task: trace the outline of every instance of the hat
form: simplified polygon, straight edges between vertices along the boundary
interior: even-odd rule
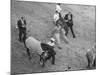
[[[49,39],[54,42],[56,40],[53,38]]]
[[[58,3],[56,4],[60,5],[62,4]]]

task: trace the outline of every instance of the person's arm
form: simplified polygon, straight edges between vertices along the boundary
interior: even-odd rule
[[[26,20],[24,20],[24,24],[26,25]]]
[[[16,26],[16,30],[18,28],[19,20],[18,19]]]

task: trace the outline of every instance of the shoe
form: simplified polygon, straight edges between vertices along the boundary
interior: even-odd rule
[[[76,38],[74,35],[73,38]]]

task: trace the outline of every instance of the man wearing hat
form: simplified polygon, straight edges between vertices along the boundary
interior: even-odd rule
[[[61,10],[62,12],[61,5],[60,3],[57,3],[56,7],[56,11],[58,11],[59,15],[60,17],[61,15]]]

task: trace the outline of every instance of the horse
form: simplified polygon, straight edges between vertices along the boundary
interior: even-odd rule
[[[86,53],[86,57],[88,62],[87,68],[97,67],[96,66],[96,54],[95,47],[91,48],[93,49],[88,49]]]
[[[30,61],[31,60],[31,56],[30,53],[37,53],[40,57],[40,64],[43,68],[45,66],[45,62],[49,59],[52,58],[52,64],[55,64],[55,58],[56,52],[54,51],[54,47],[51,45],[54,44],[54,40],[52,37],[51,40],[50,39],[49,44],[45,43],[42,43],[42,42],[38,40],[33,37],[29,36],[31,37],[29,37],[25,39],[24,40],[24,44],[27,51],[27,53],[29,57]],[[50,43],[51,43],[51,44],[50,45]]]

